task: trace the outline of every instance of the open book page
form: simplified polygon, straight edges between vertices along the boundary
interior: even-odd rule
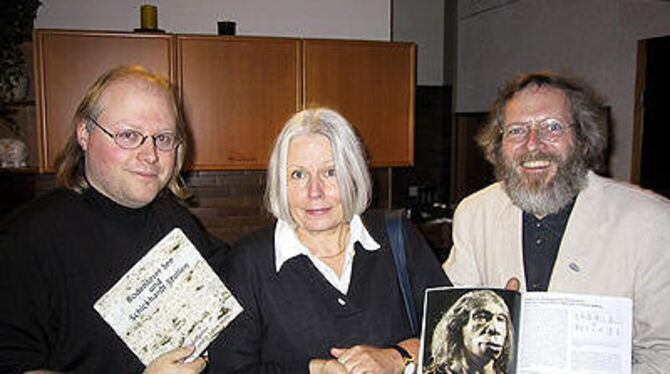
[[[521,328],[518,363],[519,373],[631,373],[631,337],[632,303],[630,299],[599,296],[536,292],[530,292],[523,295]]]
[[[160,354],[180,346],[195,345],[196,351],[186,361],[191,361],[200,355],[214,338],[243,310],[241,306],[181,230],[176,227],[158,243],[137,263],[106,293],[95,303],[94,308],[146,366]]]
[[[424,301],[424,313],[422,325],[418,372],[434,374],[449,373],[470,373],[473,367],[481,367],[497,373],[515,373],[516,341],[520,315],[521,294],[512,290],[440,287],[426,290]]]

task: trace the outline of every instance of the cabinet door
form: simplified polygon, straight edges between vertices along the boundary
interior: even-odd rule
[[[58,152],[65,142],[70,130],[72,117],[89,86],[105,71],[123,64],[140,64],[153,71],[172,78],[174,74],[173,63],[174,58],[173,37],[169,35],[155,34],[117,33],[45,30],[38,30],[36,34],[37,80],[38,123],[41,147],[40,157],[43,171],[53,171],[55,167],[55,159]]]
[[[340,112],[356,127],[366,146],[373,166],[400,166],[413,164],[415,79],[415,45],[410,43],[328,40],[304,40],[304,101],[306,107],[319,106],[327,106]]]
[[[300,108],[300,43],[298,39],[180,35],[177,39],[178,49],[178,78],[186,120],[192,132],[190,154],[193,169],[260,169],[266,167],[273,140],[285,121]]]

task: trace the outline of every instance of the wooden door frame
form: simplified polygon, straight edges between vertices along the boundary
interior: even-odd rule
[[[637,61],[635,87],[634,112],[633,135],[633,144],[631,162],[631,167],[630,182],[634,184],[640,184],[642,148],[644,125],[644,92],[646,84],[647,56],[647,40],[639,40],[637,47]]]

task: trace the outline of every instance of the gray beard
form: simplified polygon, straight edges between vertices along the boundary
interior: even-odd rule
[[[511,162],[501,157],[502,161],[495,164],[495,170],[498,180],[502,180],[504,189],[514,204],[525,212],[531,213],[538,217],[543,217],[557,212],[570,203],[587,184],[586,176],[588,169],[582,159],[578,156],[578,152],[573,152],[566,161],[561,161],[557,156],[542,154],[525,158],[536,158],[549,159],[559,163],[556,175],[546,183],[532,180],[528,181],[519,174],[516,169],[517,162]]]

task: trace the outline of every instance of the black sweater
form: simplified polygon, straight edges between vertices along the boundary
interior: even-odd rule
[[[175,227],[180,227],[206,258],[226,246],[208,235],[190,213],[169,193],[160,194],[153,203],[139,209],[131,209],[118,205],[90,188],[80,195],[64,189],[58,189],[35,201],[0,224],[0,328],[0,373],[12,373],[41,368],[78,373],[139,373],[145,368],[93,308],[93,304],[160,239]]]
[[[359,344],[382,345],[396,343],[412,336],[396,274],[382,212],[370,212],[363,215],[363,222],[372,236],[382,247],[376,251],[367,251],[356,243],[350,287],[346,296],[329,283],[306,256],[301,255],[287,261],[277,274],[275,267],[274,244],[274,226],[267,227],[242,239],[225,260],[221,275],[243,306],[245,311],[234,320],[210,348],[210,371],[215,374],[231,372],[290,373],[308,372],[308,361],[313,358],[332,358],[329,353],[330,347],[348,347]],[[417,314],[421,313],[425,287],[450,285],[433,253],[415,227],[405,222],[405,240],[408,266]]]

